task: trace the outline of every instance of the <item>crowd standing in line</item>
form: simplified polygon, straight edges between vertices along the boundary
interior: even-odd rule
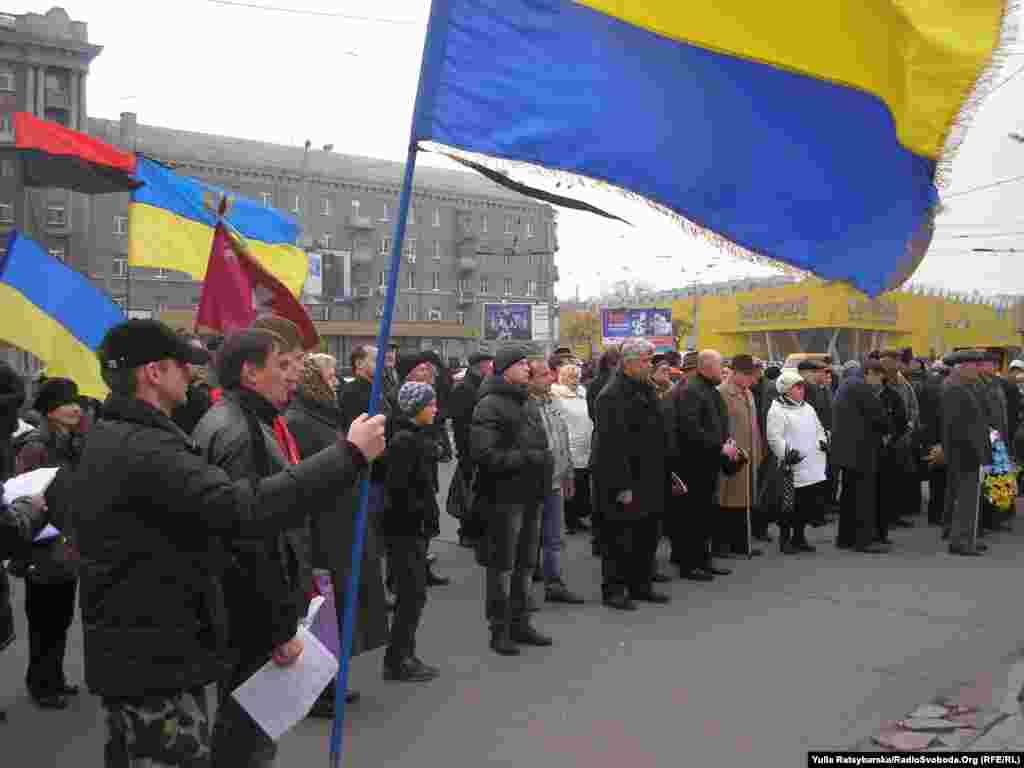
[[[515,343],[473,357],[457,385],[438,355],[385,353],[384,371],[376,371],[377,348],[360,346],[350,354],[351,381],[341,381],[334,357],[302,348],[302,334],[286,319],[263,316],[248,329],[204,342],[152,321],[130,320],[108,332],[98,354],[111,395],[102,405],[80,397],[74,381],[48,378],[28,403],[23,380],[0,365],[0,474],[4,478],[44,466],[61,469],[44,496],[18,499],[0,509],[0,559],[10,561],[0,580],[0,650],[15,637],[7,573],[24,580],[29,654],[26,688],[41,709],[64,709],[80,689],[64,675],[67,635],[78,598],[85,637],[85,683],[105,709],[105,765],[274,766],[278,748],[229,694],[264,664],[293,665],[303,652],[299,625],[311,596],[347,586],[359,477],[369,479],[369,517],[353,643],[354,654],[386,646],[381,677],[387,681],[426,683],[444,672],[418,658],[416,642],[430,587],[449,583],[434,571],[429,543],[440,533],[439,464],[457,458],[447,509],[460,519],[459,539],[482,567],[489,649],[505,657],[557,642],[539,629],[532,582],[542,582],[544,602],[571,606],[586,602],[586,589],[570,590],[562,561],[565,535],[591,533],[591,551],[601,562],[600,602],[612,611],[632,611],[671,600],[657,585],[677,577],[703,583],[732,574],[725,561],[762,555],[777,525],[779,551],[788,557],[812,555],[807,531],[838,514],[837,548],[878,556],[892,551],[890,527],[912,525],[922,509],[921,480],[929,484],[928,518],[954,555],[980,556],[986,534],[1008,525],[1008,517],[985,501],[985,478],[1002,457],[1024,453],[1024,362],[1014,360],[1005,379],[987,353],[963,351],[933,362],[915,358],[909,350],[881,350],[837,368],[810,358],[785,371],[742,353],[726,361],[715,351],[658,354],[646,340],[631,340],[582,365],[566,348],[547,358]],[[333,684],[319,697],[311,716],[334,716]],[[382,384],[377,418],[366,417],[376,376]],[[664,538],[675,574],[663,572],[657,553]],[[217,684],[217,718],[212,717],[204,688]],[[48,523],[57,533],[37,540]]]

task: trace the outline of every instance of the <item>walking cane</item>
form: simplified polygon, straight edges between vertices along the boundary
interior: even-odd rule
[[[753,463],[748,461],[745,466],[746,476],[745,488],[746,504],[746,531],[747,555],[748,559],[753,559],[752,546],[751,501],[751,464]]]

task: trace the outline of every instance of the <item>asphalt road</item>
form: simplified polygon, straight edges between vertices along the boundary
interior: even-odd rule
[[[862,555],[835,550],[832,527],[811,532],[818,554],[782,557],[770,544],[765,557],[733,562],[735,572],[708,585],[677,581],[665,586],[675,599],[669,606],[642,605],[636,614],[612,613],[600,605],[598,566],[582,536],[568,539],[567,582],[589,598],[584,606],[543,606],[536,623],[557,639],[553,649],[530,649],[518,658],[501,658],[488,651],[482,612],[483,577],[468,551],[442,541],[435,543],[440,570],[454,579],[451,586],[431,590],[420,635],[420,657],[443,668],[442,678],[428,684],[383,683],[380,678],[381,651],[354,660],[352,683],[364,696],[350,711],[346,765],[473,766],[484,765],[563,767],[803,766],[808,748],[849,747],[871,733],[881,720],[898,717],[942,691],[987,674],[999,675],[1021,647],[1020,592],[1021,532],[991,536],[991,552],[985,558],[956,558],[944,553],[935,528],[895,530],[896,549],[891,555]],[[33,708],[22,685],[26,653],[20,585],[16,585],[20,638],[0,659],[0,705],[9,711],[9,723],[0,726],[0,766],[101,766],[103,726],[97,700],[85,694],[66,712],[41,712]],[[307,720],[282,739],[280,766],[327,766],[328,722]],[[82,680],[80,627],[74,627],[67,667],[71,680]],[[443,537],[453,538],[455,529],[446,519]]]

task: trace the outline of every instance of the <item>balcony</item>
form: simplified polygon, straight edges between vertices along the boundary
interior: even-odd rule
[[[557,265],[552,264],[549,271],[549,275],[551,282],[558,282],[560,279],[560,275]]]
[[[352,230],[371,231],[375,229],[374,223],[370,217],[352,214],[348,216],[346,222],[347,228]]]
[[[457,303],[460,307],[474,304],[476,299],[476,295],[474,291],[470,290],[460,290],[457,294]]]
[[[365,265],[372,264],[374,260],[374,254],[373,249],[368,241],[356,240],[352,242],[351,257],[353,265]]]
[[[474,272],[479,268],[479,261],[475,255],[460,255],[457,260],[457,268],[461,273]]]
[[[71,105],[70,102],[70,97],[67,91],[46,89],[45,95],[46,107],[50,108],[69,109]]]
[[[358,300],[363,300],[371,298],[374,292],[374,287],[368,284],[360,284],[355,287],[353,297]]]

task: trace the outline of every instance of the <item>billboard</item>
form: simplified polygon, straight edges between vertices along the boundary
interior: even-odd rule
[[[628,338],[643,338],[658,347],[676,348],[672,330],[672,308],[621,308],[621,309],[602,309],[602,328],[603,344],[607,346],[621,343]]]
[[[517,304],[509,303],[505,304],[485,303],[483,307],[483,340],[495,342],[520,341],[527,342],[533,340],[533,323],[532,304]]]

